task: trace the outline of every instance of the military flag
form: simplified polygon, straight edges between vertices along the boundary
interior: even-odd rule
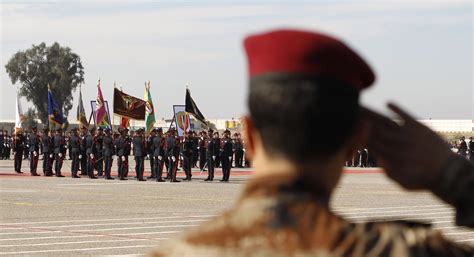
[[[153,103],[150,92],[150,83],[149,81],[147,85],[145,82],[145,92],[144,99],[146,103],[146,111],[145,118],[146,130],[146,134],[149,134],[153,128],[155,123],[155,115]]]
[[[17,91],[16,100],[16,108],[15,130],[18,130],[22,128],[22,122],[24,121],[24,117],[20,100],[19,99],[19,95]]]
[[[64,118],[61,111],[58,106],[55,102],[53,98],[53,95],[50,87],[48,84],[48,118],[50,130],[51,128],[57,125],[61,127],[62,129],[64,122]]]
[[[115,87],[114,91],[113,112],[118,115],[131,119],[140,120],[145,120],[146,102],[140,99],[127,94],[123,92],[116,88]]]
[[[97,127],[110,127],[109,121],[105,105],[103,96],[100,85],[100,81],[99,79],[98,86],[98,93],[96,103],[95,119]]]
[[[79,101],[77,109],[77,121],[79,121],[81,127],[83,127],[88,128],[89,124],[89,123],[87,120],[83,103],[82,96],[82,91],[80,86],[79,99]]]
[[[198,108],[196,104],[192,98],[190,94],[190,92],[188,88],[186,88],[185,108],[185,111],[192,114],[198,120],[205,124],[207,124],[205,118]]]

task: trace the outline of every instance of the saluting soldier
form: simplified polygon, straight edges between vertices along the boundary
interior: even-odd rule
[[[244,45],[248,58],[249,89],[248,102],[249,116],[243,119],[248,154],[254,159],[255,174],[247,184],[240,198],[229,211],[188,231],[177,238],[162,244],[150,255],[156,257],[187,256],[226,257],[249,256],[371,256],[394,257],[437,256],[473,256],[474,247],[447,239],[440,231],[416,222],[353,222],[340,217],[331,210],[331,197],[343,172],[342,167],[346,158],[358,146],[360,138],[367,137],[371,149],[383,156],[386,173],[401,185],[413,189],[428,189],[456,209],[456,225],[474,228],[474,166],[465,159],[452,153],[440,137],[395,105],[390,106],[405,122],[401,125],[386,117],[372,112],[360,106],[359,97],[362,91],[373,84],[375,76],[369,65],[343,42],[324,34],[295,30],[283,29],[250,36],[245,39]],[[293,126],[294,133],[291,138],[287,136],[289,126]],[[427,162],[425,156],[438,156]],[[327,121],[314,126],[315,120]],[[359,116],[364,116],[364,123],[359,123]],[[386,150],[388,144],[395,149]]]
[[[23,173],[21,170],[23,155],[23,153],[25,149],[25,138],[22,132],[21,128],[19,129],[18,129],[14,135],[12,142],[13,151],[14,159],[14,168],[16,173]]]
[[[105,179],[110,180],[111,180],[115,179],[111,177],[112,160],[114,146],[110,128],[107,127],[105,130],[105,135],[103,136],[102,153],[104,159],[105,169],[104,168],[105,174]]]
[[[147,181],[143,178],[144,164],[144,158],[146,155],[146,145],[143,133],[144,130],[140,128],[140,129],[137,130],[137,133],[133,139],[133,145],[135,161],[136,163],[135,170],[138,182],[139,181]]]
[[[62,133],[63,133],[62,129],[58,128],[53,138],[54,155],[55,159],[54,168],[55,166],[55,173],[56,177],[64,177],[61,173],[62,165],[63,165],[65,146],[65,139]]]
[[[40,138],[37,132],[37,127],[33,126],[30,134],[28,138],[28,143],[30,154],[30,170],[31,176],[40,176],[37,172],[37,168],[39,157],[39,152]]]
[[[78,130],[77,128],[73,128],[70,135],[69,140],[70,151],[71,159],[71,174],[72,178],[79,178],[81,177],[76,174],[78,173],[80,160],[79,158],[80,156],[82,160],[81,149],[81,139],[78,134]]]
[[[222,166],[223,178],[219,181],[224,182],[228,182],[230,174],[232,164],[231,161],[232,161],[233,149],[232,141],[230,137],[231,132],[229,130],[225,130],[224,133],[222,140],[221,139],[220,151]]]
[[[203,181],[213,181],[214,177],[214,172],[216,156],[216,152],[219,150],[213,137],[213,130],[209,129],[208,133],[208,137],[206,143],[206,154],[208,170],[208,177]]]
[[[87,158],[87,175],[88,175],[90,179],[97,179],[97,178],[94,173],[95,161],[95,159],[97,155],[97,149],[96,147],[94,133],[95,135],[95,129],[94,127],[90,129],[90,133],[85,137],[85,146]]]
[[[183,181],[190,181],[192,177],[192,170],[193,156],[194,142],[192,136],[188,137],[187,136],[183,138],[182,147],[182,152],[181,152],[183,159],[183,169],[185,173],[186,177]]]

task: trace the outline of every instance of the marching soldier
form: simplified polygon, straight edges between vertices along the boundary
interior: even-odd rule
[[[14,168],[16,173],[23,173],[21,170],[22,163],[23,153],[25,146],[25,137],[24,137],[21,129],[18,129],[18,130],[14,135],[12,142],[13,151],[14,159]]]
[[[243,144],[239,133],[234,133],[234,143],[235,161],[235,167],[239,168],[243,168],[243,157],[244,153],[243,148]]]
[[[127,180],[125,177],[125,173],[127,169],[128,165],[127,160],[128,162],[128,158],[126,158],[125,154],[127,141],[128,139],[127,133],[127,129],[125,128],[119,128],[120,137],[119,135],[119,137],[115,139],[115,146],[117,157],[118,175],[120,180]]]
[[[114,144],[113,139],[111,135],[111,131],[109,127],[105,129],[105,134],[103,137],[103,145],[102,152],[104,160],[105,168],[105,179],[110,180],[114,180],[111,176],[111,172],[113,157]]]
[[[94,138],[95,149],[96,148],[97,149],[96,153],[97,155],[95,159],[95,165],[94,167],[97,171],[97,176],[101,178],[104,174],[103,169],[104,171],[104,158],[102,148],[103,150],[103,139],[104,135],[103,132],[103,128],[99,127],[97,129],[97,133]]]
[[[165,182],[165,181],[162,177],[164,162],[165,162],[164,155],[166,140],[163,136],[163,132],[161,128],[160,128],[156,130],[157,135],[153,138],[153,143],[152,141],[154,152],[153,151],[154,159],[153,172],[155,175],[156,181],[159,182]]]
[[[30,134],[28,138],[28,143],[30,155],[30,170],[31,176],[40,176],[37,172],[37,168],[39,157],[39,150],[40,138],[37,133],[37,128],[38,127],[34,126],[32,127],[32,131]]]
[[[147,148],[147,153],[149,158],[151,173],[152,174],[148,177],[146,178],[151,179],[157,178],[156,177],[154,165],[155,163],[154,151],[155,152],[153,141],[156,136],[156,129],[153,129],[150,133],[149,137],[147,139],[147,144],[146,142]]]
[[[194,146],[194,142],[192,136],[188,137],[184,137],[182,145],[182,154],[181,152],[183,159],[183,169],[185,173],[186,177],[183,181],[191,181],[192,173],[193,153]]]
[[[52,176],[52,153],[53,153],[51,137],[50,137],[48,128],[43,128],[43,133],[41,137],[42,150],[43,156],[43,174],[46,176]]]
[[[232,165],[231,160],[232,162],[233,148],[232,141],[230,137],[230,133],[231,134],[229,130],[225,130],[224,132],[224,136],[221,141],[220,150],[220,151],[222,166],[223,178],[222,176],[221,182],[228,182],[230,174],[231,167]]]
[[[79,157],[81,175],[87,175],[87,156],[88,156],[86,152],[86,144],[85,140],[87,136],[87,128],[83,126],[81,129],[81,132],[79,136],[80,138],[80,150]]]
[[[80,158],[78,157],[83,157],[81,153],[81,138],[79,137],[77,128],[73,128],[75,129],[72,129],[72,133],[70,135],[69,141],[71,160],[72,160],[71,165],[71,177],[74,178],[79,178],[81,177],[77,175],[79,168]]]
[[[208,177],[203,181],[213,181],[214,177],[214,172],[216,156],[216,152],[219,150],[213,137],[213,131],[211,128],[208,132],[208,138],[206,142],[206,154],[208,170]]]
[[[199,167],[201,171],[204,171],[207,159],[206,156],[206,146],[207,136],[205,131],[201,131],[200,134],[199,140],[198,141],[199,159]]]
[[[56,177],[64,177],[61,173],[61,169],[63,164],[65,147],[65,139],[62,133],[62,129],[60,128],[56,130],[56,133],[53,139],[54,154],[55,160],[55,173]]]
[[[138,182],[139,181],[147,181],[143,178],[144,164],[144,158],[146,155],[146,145],[145,140],[143,134],[144,129],[138,129],[137,133],[133,139],[133,145],[135,161],[136,163],[135,170]]]
[[[83,142],[84,146],[86,150],[87,160],[87,175],[88,175],[90,179],[97,179],[97,178],[94,173],[95,161],[95,159],[97,155],[97,149],[96,147],[94,133],[95,135],[95,128],[90,128],[90,133],[86,136],[84,141]]]

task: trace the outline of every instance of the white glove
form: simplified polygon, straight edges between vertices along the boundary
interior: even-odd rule
[[[82,155],[79,155],[79,159],[82,159]]]
[[[229,161],[233,160],[232,159],[232,157],[228,157]]]
[[[93,159],[94,159],[94,155],[92,154],[90,154],[90,158]]]
[[[34,150],[33,154],[36,158],[37,155],[37,152],[35,151]]]
[[[52,158],[53,158],[53,154],[50,154],[49,157]]]
[[[180,156],[180,160],[184,160],[184,157],[182,156]]]
[[[212,159],[215,160],[216,156],[212,156]]]
[[[125,156],[123,156],[121,157],[122,161],[125,161],[126,157],[125,159]]]
[[[62,157],[62,153],[60,153],[57,155],[61,158]]]
[[[175,156],[173,156],[171,157],[173,162],[177,160],[176,159]]]
[[[158,156],[158,158],[160,161],[164,158],[162,156]]]

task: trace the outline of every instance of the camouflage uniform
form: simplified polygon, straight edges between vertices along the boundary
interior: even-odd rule
[[[473,256],[474,249],[468,246],[455,243],[448,240],[438,231],[425,224],[405,221],[355,223],[351,223],[331,212],[328,207],[327,196],[317,190],[317,186],[307,183],[301,178],[285,176],[258,177],[249,182],[236,206],[219,217],[202,225],[161,246],[149,255],[154,257],[165,256],[315,256],[388,256],[392,257],[409,256]],[[463,187],[457,190],[463,201],[469,201],[460,206],[455,200],[451,201],[457,210],[456,222],[473,227],[472,217],[462,216],[472,214],[474,191],[474,169],[467,161],[456,158],[453,162],[457,163],[455,171],[451,170],[450,174],[457,174],[451,186]],[[445,182],[439,182],[434,191],[449,187]],[[442,193],[448,195],[449,191]]]

